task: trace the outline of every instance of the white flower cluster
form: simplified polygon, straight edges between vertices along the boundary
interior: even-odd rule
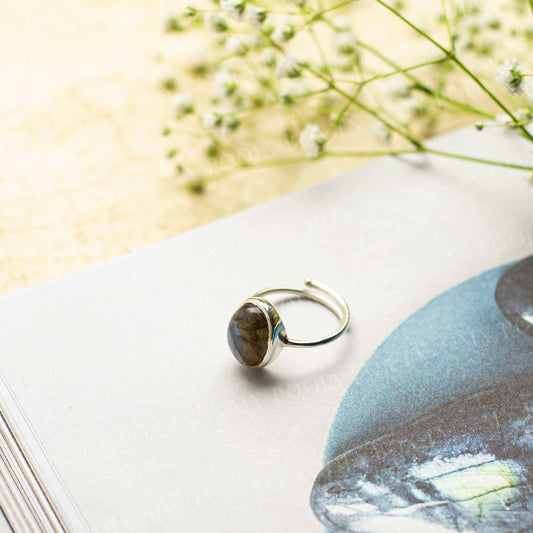
[[[383,92],[385,96],[392,98],[406,98],[410,96],[410,92],[411,90],[410,85],[405,78],[396,75],[388,79],[383,87]]]
[[[524,93],[523,84],[523,79],[522,67],[516,59],[512,58],[508,58],[505,62],[498,67],[495,78],[500,84],[504,88],[511,94],[516,95],[520,95]]]
[[[247,16],[251,23],[257,26],[261,26],[266,18],[266,11],[264,8],[256,6],[252,4],[247,4]]]
[[[299,76],[301,72],[300,66],[294,57],[288,54],[281,58],[277,65],[276,70],[276,76],[281,79],[284,78],[295,78]]]
[[[294,37],[295,32],[294,27],[291,21],[288,17],[281,17],[276,20],[267,20],[267,24],[266,31],[271,33],[272,38],[276,43],[281,44],[288,41]]]
[[[307,124],[300,134],[299,141],[301,148],[307,158],[316,158],[323,150],[327,138],[322,133],[317,124]]]
[[[176,117],[180,117],[186,114],[192,113],[194,111],[194,107],[192,95],[189,93],[180,93],[173,98],[172,102],[172,106],[173,112]]]
[[[392,60],[374,61],[381,53],[361,39],[352,17],[340,16],[328,8],[322,13],[319,2],[306,4],[305,0],[280,0],[276,3],[242,0],[212,0],[210,10],[188,6],[184,15],[190,20],[172,19],[173,31],[193,30],[201,21],[211,33],[207,42],[214,57],[206,55],[201,66],[192,70],[201,85],[209,78],[212,82],[211,105],[200,111],[198,99],[188,92],[176,93],[172,101],[173,116],[179,118],[194,113],[206,142],[198,144],[211,159],[233,151],[232,142],[239,142],[252,136],[239,135],[230,142],[223,142],[222,136],[230,134],[239,128],[241,118],[250,129],[273,111],[281,118],[280,139],[297,140],[302,153],[310,160],[332,155],[330,151],[324,152],[328,137],[348,121],[358,102],[376,119],[369,128],[375,139],[384,144],[403,138],[417,146],[437,119],[436,110],[455,106],[482,115],[485,109],[451,94],[448,78],[449,67],[460,57],[463,49],[471,50],[470,54],[488,55],[496,45],[495,31],[503,25],[499,16],[481,8],[481,0],[452,0],[448,10],[449,18],[440,17],[450,25],[449,54],[420,54],[420,63],[398,68]],[[497,115],[489,122],[478,122],[477,128],[501,126],[509,130],[521,128],[527,136],[524,126],[533,123],[533,78],[515,58],[509,58],[496,68],[495,79],[511,95],[523,95],[529,102],[521,108]],[[306,34],[320,21],[330,46],[311,41]],[[164,86],[167,92],[176,91],[177,79],[174,74]],[[418,69],[436,74],[431,83]],[[354,96],[348,95],[348,83],[355,84]],[[382,89],[382,97],[366,87]],[[172,133],[171,128],[164,128],[164,136]],[[282,1],[293,5],[279,8]],[[293,126],[303,120],[303,127]],[[533,43],[533,22],[530,37]],[[479,83],[484,85],[485,81],[481,76]]]
[[[307,84],[302,81],[298,80],[282,79],[279,88],[279,94],[281,101],[287,104],[293,103],[296,99],[301,98],[309,94],[309,88]]]
[[[357,40],[356,35],[351,31],[342,31],[335,34],[333,44],[334,47],[339,53],[347,55],[352,54],[356,50]]]
[[[213,79],[213,95],[215,99],[224,99],[234,94],[237,89],[237,79],[233,71],[228,68],[222,68],[215,72]]]
[[[210,111],[202,114],[202,123],[205,128],[213,132],[217,131],[224,135],[227,135],[236,130],[240,124],[239,119],[234,114],[214,111]]]
[[[224,12],[236,20],[242,20],[244,14],[245,8],[245,2],[241,0],[220,0],[220,6]]]

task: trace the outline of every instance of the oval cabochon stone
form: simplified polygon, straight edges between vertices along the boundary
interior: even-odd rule
[[[267,318],[260,308],[252,303],[245,303],[234,313],[229,323],[227,333],[228,343],[234,356],[241,364],[251,367],[259,366],[263,361],[268,351],[269,337],[269,331]]]

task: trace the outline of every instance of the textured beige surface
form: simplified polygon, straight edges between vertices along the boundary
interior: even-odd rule
[[[180,189],[172,177],[171,165],[163,158],[168,145],[159,132],[168,117],[169,99],[158,87],[163,66],[154,59],[158,53],[172,58],[188,52],[184,38],[164,35],[160,27],[171,3],[160,0],[97,1],[93,0],[55,0],[51,2],[4,0],[0,5],[2,28],[0,35],[0,221],[0,294],[51,279],[158,241],[259,202],[330,176],[361,163],[347,160],[326,161],[284,170],[268,170],[237,176],[211,186],[207,195],[195,196]],[[372,24],[365,26],[372,33]]]

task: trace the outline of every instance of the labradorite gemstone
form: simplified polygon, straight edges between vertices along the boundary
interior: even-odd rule
[[[234,314],[229,322],[227,334],[228,343],[233,354],[238,361],[243,364],[251,367],[260,365],[266,355],[268,348],[268,325],[266,316],[258,306],[251,303],[246,303],[239,308]]]

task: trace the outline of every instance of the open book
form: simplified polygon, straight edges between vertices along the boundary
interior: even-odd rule
[[[311,488],[321,468],[327,433],[345,391],[374,349],[404,319],[437,294],[475,274],[531,253],[533,234],[533,193],[522,172],[439,157],[414,156],[382,159],[321,184],[262,205],[143,250],[53,282],[3,297],[0,302],[1,371],[5,379],[0,384],[0,503],[9,522],[17,531],[159,531],[242,532],[323,531],[308,505]],[[285,350],[270,368],[257,372],[238,366],[225,343],[227,322],[242,300],[268,285],[300,285],[308,276],[334,287],[350,304],[353,322],[347,334],[335,342],[315,349]],[[530,163],[530,148],[514,134],[497,131],[477,132],[472,127],[434,139],[433,147],[517,163]],[[330,327],[329,318],[303,302],[291,302],[283,317],[289,333],[303,338]]]

